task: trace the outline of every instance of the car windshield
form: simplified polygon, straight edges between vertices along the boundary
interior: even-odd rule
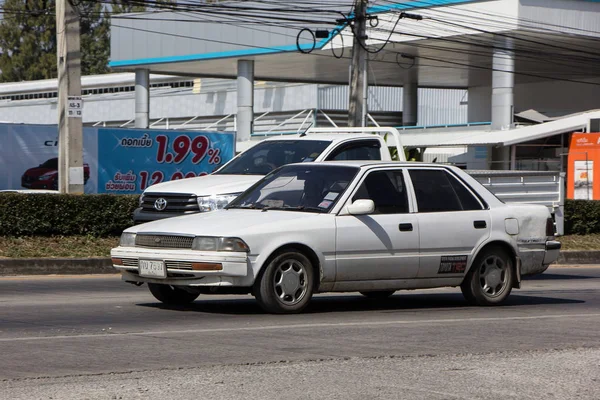
[[[280,140],[272,141],[270,140],[259,143],[236,158],[215,173],[216,174],[265,175],[279,167],[288,164],[302,162],[309,162],[313,161],[330,145],[331,141],[313,140]]]
[[[331,209],[342,195],[359,170],[355,167],[320,165],[289,165],[282,168],[268,175],[232,202],[227,208],[241,208],[260,209],[264,211],[274,209],[278,210],[326,213]]]
[[[53,169],[58,169],[58,158],[54,158],[48,160],[39,166],[42,168]]]

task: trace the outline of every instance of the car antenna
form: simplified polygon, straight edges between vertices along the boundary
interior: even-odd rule
[[[306,136],[306,133],[309,128],[310,130],[311,125],[312,127],[313,122],[311,122],[305,130],[301,133],[300,133],[299,137],[303,137]]]

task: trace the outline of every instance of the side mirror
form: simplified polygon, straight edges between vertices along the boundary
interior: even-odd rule
[[[351,204],[347,206],[348,213],[352,215],[365,215],[373,213],[375,210],[375,205],[373,200],[362,199],[355,201]]]

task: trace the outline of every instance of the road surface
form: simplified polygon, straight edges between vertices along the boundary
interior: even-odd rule
[[[405,398],[410,399],[540,399],[600,399],[600,267],[582,268],[552,268],[537,278],[524,281],[524,289],[514,291],[504,307],[468,307],[457,289],[398,292],[388,300],[372,301],[354,293],[317,295],[306,313],[298,315],[265,315],[251,296],[202,296],[191,306],[168,308],[155,301],[145,286],[137,287],[121,282],[119,276],[32,277],[0,278],[0,399],[111,399],[186,398],[225,399],[254,398],[325,399]]]

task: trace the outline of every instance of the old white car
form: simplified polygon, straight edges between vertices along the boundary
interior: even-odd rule
[[[469,304],[496,305],[506,299],[513,287],[520,287],[521,276],[540,273],[559,257],[560,243],[554,240],[553,222],[546,207],[535,205],[508,205],[501,202],[474,179],[458,168],[431,164],[371,161],[292,164],[275,170],[238,197],[223,210],[156,221],[128,228],[122,235],[120,245],[111,252],[113,266],[122,272],[123,280],[137,284],[147,282],[152,294],[163,303],[178,304],[193,302],[201,293],[252,293],[266,311],[276,313],[299,312],[306,307],[314,293],[360,291],[364,296],[381,298],[389,296],[396,290],[459,286]]]

